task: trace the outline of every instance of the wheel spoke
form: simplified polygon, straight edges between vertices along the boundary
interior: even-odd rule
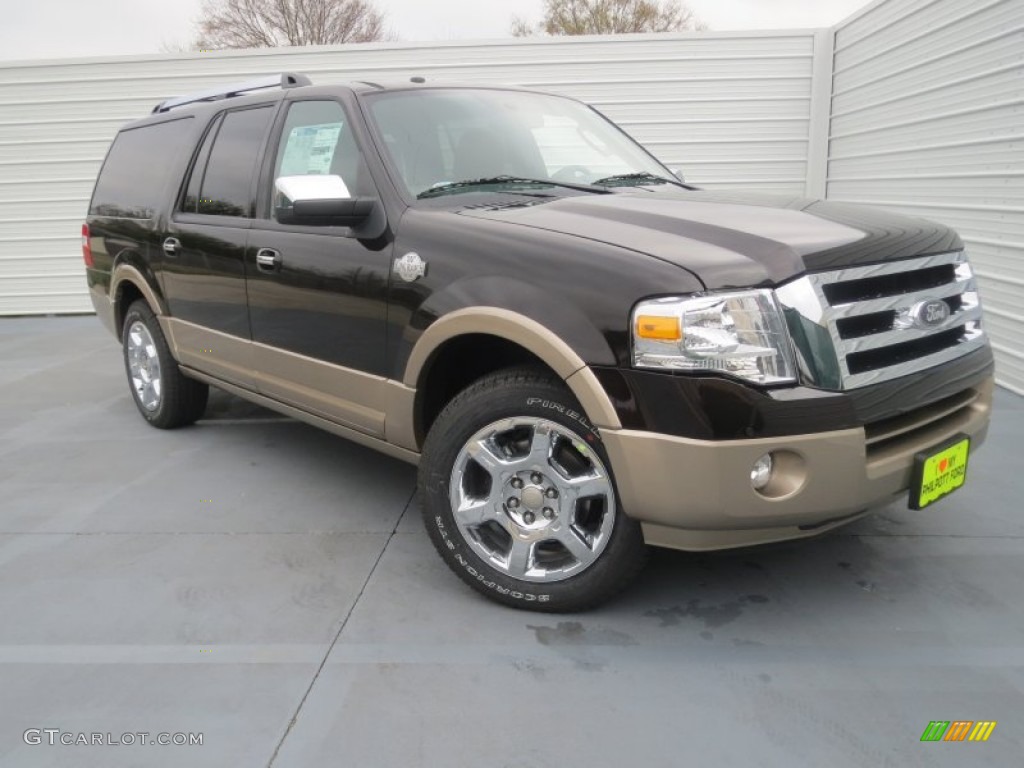
[[[539,465],[546,468],[549,464],[551,454],[556,433],[552,431],[550,423],[540,422],[534,428],[529,451],[526,460],[532,465]]]
[[[465,497],[460,493],[461,501],[458,507],[452,510],[457,522],[460,526],[471,527],[478,526],[495,517],[494,506],[491,498],[484,499]]]
[[[467,468],[465,464],[453,475],[452,486],[452,501],[453,513],[459,526],[472,528],[496,517],[497,501],[500,497],[503,470],[507,462],[498,456],[490,438],[482,438],[471,442],[466,447],[466,452],[472,460],[490,476],[490,487],[486,496],[482,498],[467,491]]]
[[[501,473],[509,468],[509,462],[497,454],[490,438],[484,438],[472,442],[466,447],[470,457],[479,465],[491,475],[492,479],[496,482],[500,481]]]
[[[514,538],[512,545],[507,558],[507,569],[510,576],[517,577],[522,577],[533,567],[533,543]]]
[[[570,553],[576,560],[585,565],[590,563],[594,558],[594,552],[590,547],[571,526],[564,526],[558,534],[556,538]]]
[[[570,479],[566,484],[567,488],[574,494],[575,498],[602,497],[607,497],[610,492],[610,485],[607,477],[599,474],[591,474]]]

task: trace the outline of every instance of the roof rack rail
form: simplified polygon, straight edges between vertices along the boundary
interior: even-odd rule
[[[303,86],[312,84],[309,78],[303,74],[282,73],[228,86],[222,86],[204,91],[165,100],[156,106],[152,112],[157,113],[166,112],[174,108],[193,103],[225,99],[264,89],[280,87],[284,89]]]

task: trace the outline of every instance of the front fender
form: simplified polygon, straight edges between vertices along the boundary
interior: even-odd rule
[[[563,341],[585,365],[616,365],[615,355],[601,331],[577,305],[581,298],[575,294],[571,302],[557,292],[557,286],[548,287],[501,275],[470,277],[458,280],[437,290],[416,308],[406,329],[404,341],[412,346],[417,344],[421,333],[450,314],[469,308],[487,307],[504,310],[517,316],[531,319]],[[620,320],[624,325],[629,320],[624,317]],[[595,303],[600,300],[600,296],[594,296]]]
[[[445,315],[434,322],[423,331],[414,345],[403,374],[403,385],[411,389],[417,387],[424,369],[434,353],[450,340],[467,334],[485,334],[505,339],[527,350],[540,359],[566,382],[592,422],[598,427],[619,428],[621,424],[609,397],[583,358],[562,338],[548,327],[529,317],[505,308],[479,305],[459,309]]]

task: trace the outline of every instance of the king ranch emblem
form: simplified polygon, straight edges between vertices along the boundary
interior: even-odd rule
[[[394,265],[394,270],[399,276],[403,280],[411,283],[426,275],[427,264],[416,252],[410,252],[395,260]]]

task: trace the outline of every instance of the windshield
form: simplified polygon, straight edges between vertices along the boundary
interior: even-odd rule
[[[567,98],[525,92],[475,89],[435,89],[376,94],[369,97],[371,119],[375,122],[392,162],[411,196],[424,197],[458,193],[467,189],[505,191],[519,182],[494,181],[503,177],[536,187],[543,181],[559,182],[565,185],[677,183],[668,171],[621,131],[587,106]]]

